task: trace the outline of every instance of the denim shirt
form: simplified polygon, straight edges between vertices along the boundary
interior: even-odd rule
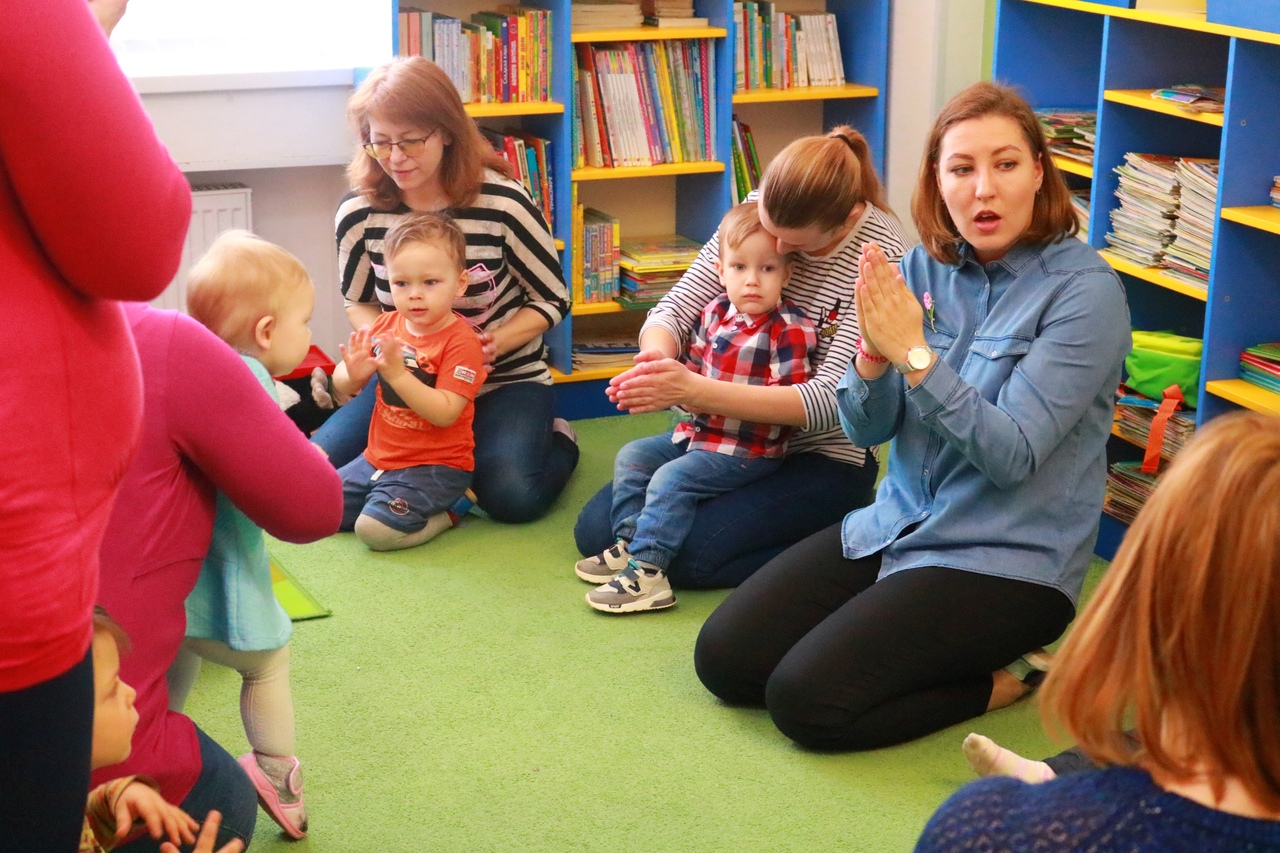
[[[868,383],[849,365],[836,393],[842,425],[853,443],[870,447],[892,439],[887,473],[871,506],[849,513],[842,526],[843,554],[852,559],[883,551],[881,576],[918,566],[941,566],[1028,581],[1057,588],[1076,603],[1096,537],[1106,478],[1106,447],[1123,360],[1132,345],[1128,309],[1120,279],[1093,249],[1072,237],[1049,245],[1015,245],[1002,259],[982,265],[965,244],[959,264],[940,264],[918,246],[905,255],[900,268],[908,286],[920,300],[927,291],[935,303],[932,324],[926,312],[923,335],[938,355],[925,379],[911,389],[894,369]]]

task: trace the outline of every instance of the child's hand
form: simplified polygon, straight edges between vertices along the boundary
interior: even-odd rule
[[[218,827],[221,821],[221,815],[217,810],[210,811],[192,853],[215,853],[214,847]],[[241,853],[244,849],[243,843],[238,839],[234,839],[215,852],[217,853]],[[161,853],[180,853],[178,847],[171,843],[165,841],[160,847]]]
[[[121,841],[131,832],[135,820],[144,820],[149,835],[156,841],[166,836],[174,843],[191,844],[195,839],[195,832],[199,824],[178,807],[166,802],[157,790],[142,782],[134,781],[119,794],[114,805],[114,815],[116,823],[116,840]]]
[[[372,350],[373,346],[373,337],[370,325],[365,325],[350,334],[347,345],[339,345],[340,352],[349,377],[360,385],[364,384],[376,369]]]
[[[389,383],[407,372],[402,344],[394,334],[389,333],[379,340],[379,353],[371,359],[373,363],[382,378]]]

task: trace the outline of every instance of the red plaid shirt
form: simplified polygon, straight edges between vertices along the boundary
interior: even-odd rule
[[[754,385],[781,386],[802,383],[812,375],[811,356],[817,345],[815,326],[798,306],[784,300],[769,314],[753,318],[738,313],[726,294],[721,294],[706,307],[693,334],[685,361],[690,369],[715,380]],[[794,428],[784,426],[743,421],[718,415],[698,414],[688,423],[678,424],[673,435],[673,441],[690,440],[688,449],[706,450],[741,457],[782,457]]]

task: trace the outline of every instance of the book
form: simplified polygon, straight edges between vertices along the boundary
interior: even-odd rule
[[[664,28],[671,27],[688,27],[707,26],[710,20],[705,17],[660,17],[645,15],[643,19],[643,25]]]

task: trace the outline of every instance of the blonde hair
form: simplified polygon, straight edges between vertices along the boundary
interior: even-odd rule
[[[469,207],[480,193],[485,167],[509,178],[512,173],[510,164],[493,149],[467,114],[453,82],[438,65],[421,57],[400,57],[374,69],[348,100],[348,116],[361,145],[370,142],[370,121],[377,119],[443,135],[444,147],[439,167],[441,185],[454,207]],[[396,208],[402,201],[401,191],[377,161],[358,147],[346,171],[351,185],[373,206],[384,209]]]
[[[730,208],[724,216],[718,228],[718,241],[722,254],[725,249],[736,250],[751,236],[765,230],[760,219],[758,205],[752,202],[744,202]],[[781,256],[787,265],[793,262],[794,256],[789,253]]]
[[[191,316],[233,347],[250,352],[256,348],[255,329],[261,318],[279,313],[295,290],[312,287],[311,280],[301,262],[290,252],[245,230],[230,230],[220,234],[190,271],[187,289],[187,310]]]
[[[943,141],[951,127],[964,121],[991,116],[1000,116],[1010,119],[1019,127],[1033,159],[1041,165],[1043,172],[1042,185],[1035,197],[1031,221],[1017,242],[1044,245],[1079,232],[1079,223],[1071,204],[1071,194],[1060,171],[1049,154],[1043,132],[1033,110],[1022,96],[1012,87],[992,82],[978,82],[966,88],[951,98],[937,117],[928,138],[911,204],[912,216],[923,245],[930,256],[942,263],[956,263],[959,259],[960,233],[945,205],[938,182],[937,170]]]
[[[855,205],[865,201],[886,212],[891,212],[873,162],[868,143],[862,134],[848,126],[837,126],[826,135],[805,137],[792,141],[771,161],[761,179],[760,200],[772,224],[785,228],[802,228],[817,227],[829,232],[844,223]]]
[[[1072,735],[1091,758],[1105,764],[1136,765],[1182,779],[1207,770],[1220,798],[1226,777],[1235,777],[1253,797],[1270,809],[1280,809],[1280,634],[1280,417],[1241,411],[1213,419],[1173,463],[1128,532],[1112,566],[1065,642],[1041,693],[1042,710],[1049,728]],[[1134,746],[1122,732],[1132,726],[1140,745]]]
[[[384,240],[384,258],[388,263],[408,244],[430,244],[445,250],[461,271],[466,267],[466,242],[464,234],[452,218],[438,213],[414,212],[400,218],[386,233]]]

